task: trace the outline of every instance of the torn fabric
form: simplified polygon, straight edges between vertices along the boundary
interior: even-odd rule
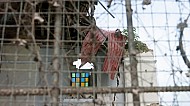
[[[96,54],[101,45],[106,39],[108,35],[109,34],[111,34],[107,31],[103,30],[97,30],[93,32],[88,32],[84,40],[83,41],[82,47],[81,50],[81,61],[83,66],[86,62],[91,62],[91,57]],[[93,36],[94,34],[94,38],[93,40]]]
[[[119,67],[122,56],[123,56],[124,48],[126,40],[126,36],[124,36],[120,34],[120,36],[116,36],[115,33],[111,33],[109,37],[108,35],[108,50],[105,60],[104,59],[103,71],[106,72],[110,73],[110,78],[113,79],[114,79],[115,75],[115,74],[117,71]]]
[[[127,39],[125,35],[124,37],[120,32],[119,35],[114,32],[116,31],[106,31],[101,29],[93,32],[90,32],[88,33],[83,41],[83,42],[81,50],[81,61],[83,66],[86,62],[91,62],[91,57],[97,53],[97,52],[100,48],[103,42],[108,38],[108,49],[104,62],[102,70],[105,72],[108,72],[110,74],[110,78],[113,79],[114,79],[116,73],[119,67],[121,59],[123,55],[125,43]],[[93,40],[93,36],[94,34],[94,38]]]

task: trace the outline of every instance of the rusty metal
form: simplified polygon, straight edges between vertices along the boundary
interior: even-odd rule
[[[133,27],[132,14],[131,0],[127,0],[125,1],[126,3],[126,8],[127,22],[128,38],[128,45],[129,51],[130,67],[131,82],[131,86],[134,87],[138,87],[139,85],[138,77],[137,66],[137,62],[136,53],[134,41]],[[133,93],[133,105],[136,106],[140,106],[140,97],[138,93],[136,94],[137,93]]]
[[[106,87],[100,87],[95,89],[90,87],[88,88],[79,88],[67,87],[61,88],[59,93],[60,95],[69,94],[90,94],[94,93],[101,94],[118,93],[133,93],[135,89],[139,93],[145,93],[162,92],[181,92],[190,91],[190,86],[182,86],[178,87],[176,86],[166,87],[167,86],[161,87],[156,86],[154,87],[140,87],[136,88],[132,87],[124,87],[126,88],[120,87],[116,88]],[[0,91],[0,96],[8,96],[12,95],[16,96],[33,95],[48,95],[48,92],[50,92],[55,89],[53,88],[17,88],[13,89],[9,88],[1,88]]]

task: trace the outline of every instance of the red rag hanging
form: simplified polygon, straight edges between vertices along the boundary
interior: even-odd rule
[[[108,38],[108,50],[107,55],[105,59],[103,67],[103,71],[106,72],[110,73],[110,78],[113,80],[115,76],[115,74],[119,67],[121,59],[123,55],[125,43],[127,38],[125,38],[127,37],[120,34],[119,36],[114,35],[116,34],[115,33],[111,33],[110,37],[109,35]]]
[[[118,35],[115,35],[115,31],[107,31],[100,29],[102,30],[96,30],[95,32],[91,32],[88,33],[83,41],[82,47],[81,50],[81,61],[83,66],[86,62],[91,62],[91,57],[96,54],[100,47],[103,42],[108,38],[108,49],[107,56],[105,58],[103,66],[103,70],[104,72],[108,72],[110,74],[110,78],[113,80],[115,76],[116,71],[118,70],[121,59],[123,55],[124,48],[127,37],[120,34]],[[93,33],[94,33],[94,41],[93,38]]]
[[[102,30],[98,30],[98,29],[94,32],[89,32],[88,33],[83,41],[83,42],[81,50],[81,61],[83,66],[86,62],[90,62],[91,60],[91,56],[95,55],[103,42],[105,41],[107,37],[110,33],[107,31],[100,29]],[[93,33],[94,33],[94,37],[95,39],[93,40]],[[96,41],[94,42],[93,42],[94,40]]]

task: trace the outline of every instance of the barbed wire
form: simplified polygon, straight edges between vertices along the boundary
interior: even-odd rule
[[[94,45],[100,43],[95,39],[96,33],[93,33],[94,25],[98,28],[113,32],[117,29],[123,30],[128,29],[127,24],[126,6],[125,1],[119,0],[113,0],[108,4],[108,0],[93,1],[79,0],[48,0],[48,3],[44,0],[37,1],[35,0],[16,0],[10,1],[0,0],[0,38],[1,42],[0,77],[0,103],[4,106],[8,105],[13,106],[28,105],[52,105],[56,106],[65,104],[70,105],[74,101],[77,106],[87,103],[112,106],[117,105],[131,106],[133,103],[131,94],[140,94],[141,98],[139,103],[143,106],[158,102],[160,105],[167,106],[173,105],[178,106],[182,105],[187,106],[190,102],[188,99],[190,95],[189,90],[190,80],[188,76],[189,68],[185,65],[180,53],[177,49],[180,34],[179,29],[185,27],[183,39],[183,47],[186,52],[186,56],[189,57],[189,51],[188,47],[190,42],[188,34],[189,28],[189,20],[183,27],[183,23],[190,11],[189,7],[190,3],[189,0],[155,0],[148,3],[143,3],[143,0],[137,0],[131,1],[133,25],[136,29],[136,33],[140,37],[139,40],[147,44],[151,50],[149,52],[137,54],[136,57],[138,61],[137,70],[139,87],[131,87],[132,79],[131,81],[130,65],[129,54],[126,49],[118,73],[118,79],[111,80],[108,73],[101,70],[104,58],[108,51],[109,40],[105,39],[100,50],[96,54],[92,53],[93,61],[95,69],[88,71],[77,69],[73,66],[73,62],[80,58],[83,41],[88,33],[92,33],[92,41]],[[86,72],[91,75],[89,85],[92,87],[71,87],[74,82],[71,82],[73,78],[72,73],[79,73]],[[100,33],[106,37],[103,32]],[[109,4],[109,8],[105,7]]]

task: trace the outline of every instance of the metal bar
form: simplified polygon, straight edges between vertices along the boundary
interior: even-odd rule
[[[0,4],[2,2],[23,2],[21,1],[31,2],[35,1],[40,2],[44,2],[48,0],[0,0]],[[97,2],[97,0],[79,0],[82,1],[86,1],[86,2],[90,1]],[[72,1],[70,0],[62,0],[65,1]],[[80,1],[78,0],[71,0],[74,1]]]
[[[130,66],[131,82],[131,86],[133,87],[137,87],[139,86],[138,81],[137,63],[136,54],[134,44],[134,38],[133,29],[132,14],[131,4],[131,0],[126,0],[126,5],[127,21],[128,37],[128,46],[129,50]],[[140,98],[139,93],[133,93],[133,106],[140,106]]]
[[[123,87],[112,88],[108,87],[96,88],[94,89],[93,87],[79,88],[67,87],[59,89],[62,90],[58,93],[61,95],[68,94],[91,94],[95,92],[96,93],[102,94],[115,93],[133,93],[133,91],[138,91],[138,93],[145,93],[162,92],[181,92],[190,91],[190,86],[180,86],[160,87],[157,86],[153,87],[137,87],[139,88],[131,87],[127,87],[123,88]],[[52,92],[53,89],[54,91],[54,88],[50,89],[40,88],[14,88],[16,89],[8,88],[1,88],[0,91],[0,96],[10,96],[12,95],[17,96],[34,95],[48,95],[48,92]]]
[[[108,11],[103,4],[99,1],[98,1],[100,4],[108,13],[109,14],[113,17],[111,18],[116,18],[112,15],[114,14],[110,14],[112,13]]]
[[[0,0],[0,4],[2,2],[22,2],[20,1],[31,2],[35,1],[40,2],[44,2],[48,0]],[[86,2],[90,1],[97,2],[97,0],[79,0],[81,1]],[[61,0],[64,1],[71,1],[71,0]],[[80,1],[78,0],[72,0],[72,1],[77,1],[75,2]]]
[[[55,37],[54,43],[54,47],[53,60],[52,64],[53,62],[53,71],[54,69],[53,78],[53,89],[51,90],[52,100],[52,106],[58,106],[59,104],[59,91],[60,93],[59,86],[59,81],[60,65],[59,61],[60,49],[60,43],[62,28],[61,29],[62,21],[62,15],[60,14],[56,14],[55,19],[55,24],[54,39]],[[61,7],[57,7],[56,10],[56,12],[61,12],[62,10],[62,8]]]

